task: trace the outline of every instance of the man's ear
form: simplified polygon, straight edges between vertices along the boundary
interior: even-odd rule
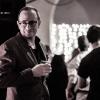
[[[41,21],[42,20],[38,20],[38,29],[40,27]]]
[[[19,22],[18,21],[16,22],[18,27],[19,27]]]
[[[39,20],[38,24],[40,27],[41,21],[41,20]]]

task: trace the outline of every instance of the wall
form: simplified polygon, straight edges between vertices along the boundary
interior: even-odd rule
[[[46,0],[40,0],[35,0],[35,1],[28,4],[26,5],[36,7],[38,9],[40,13],[42,22],[38,33],[39,37],[42,39],[43,43],[48,44],[50,43],[49,37],[50,33],[50,25],[53,23],[59,24],[61,23],[74,24],[72,23],[76,24],[74,23],[81,24],[100,24],[100,0],[66,0],[67,1],[63,0],[47,0],[48,1],[55,3],[56,2],[57,4],[57,2],[61,4],[62,2],[64,3],[65,1],[65,4],[64,5],[56,6],[46,2]],[[68,1],[68,5],[66,2]]]
[[[100,13],[99,15],[100,9],[100,0],[69,0],[73,2],[71,2],[65,5],[61,6],[57,6],[55,12],[54,19],[54,23],[60,24],[58,23],[64,23],[62,22],[69,24],[74,24],[72,23],[77,24],[88,24],[86,23],[91,24],[100,24]],[[61,1],[63,0],[59,0]]]

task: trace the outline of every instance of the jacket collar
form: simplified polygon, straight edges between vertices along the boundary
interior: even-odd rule
[[[27,40],[22,36],[20,32],[18,32],[16,36],[20,38],[26,43],[28,44]],[[40,39],[37,35],[35,38],[35,42],[36,46],[38,43],[39,45]]]

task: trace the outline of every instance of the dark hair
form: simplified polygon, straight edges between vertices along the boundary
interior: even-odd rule
[[[85,35],[81,35],[83,36],[79,36],[78,39],[78,47],[80,50],[81,51],[85,51],[89,46],[88,40],[87,40]]]
[[[88,29],[87,36],[88,41],[91,43],[97,42],[100,38],[100,27],[94,25],[92,26]]]
[[[63,67],[67,66],[65,65],[64,56],[63,54],[60,55],[54,55],[54,57],[52,59],[51,66],[54,67],[54,70],[57,66],[58,69],[61,68],[63,69]]]
[[[80,53],[79,49],[77,48],[75,48],[72,52],[72,59]]]
[[[31,11],[32,10],[36,12],[37,17],[38,21],[38,25],[40,25],[41,21],[39,13],[37,9],[32,7],[28,7],[24,6],[26,7],[21,8],[19,12],[18,17],[19,18],[20,13],[23,11]]]

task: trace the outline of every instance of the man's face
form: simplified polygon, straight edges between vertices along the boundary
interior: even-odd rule
[[[37,16],[35,11],[26,11],[24,10],[20,13],[19,18],[17,22],[19,29],[22,35],[23,36],[27,38],[31,38],[35,37],[38,27],[38,23]]]

